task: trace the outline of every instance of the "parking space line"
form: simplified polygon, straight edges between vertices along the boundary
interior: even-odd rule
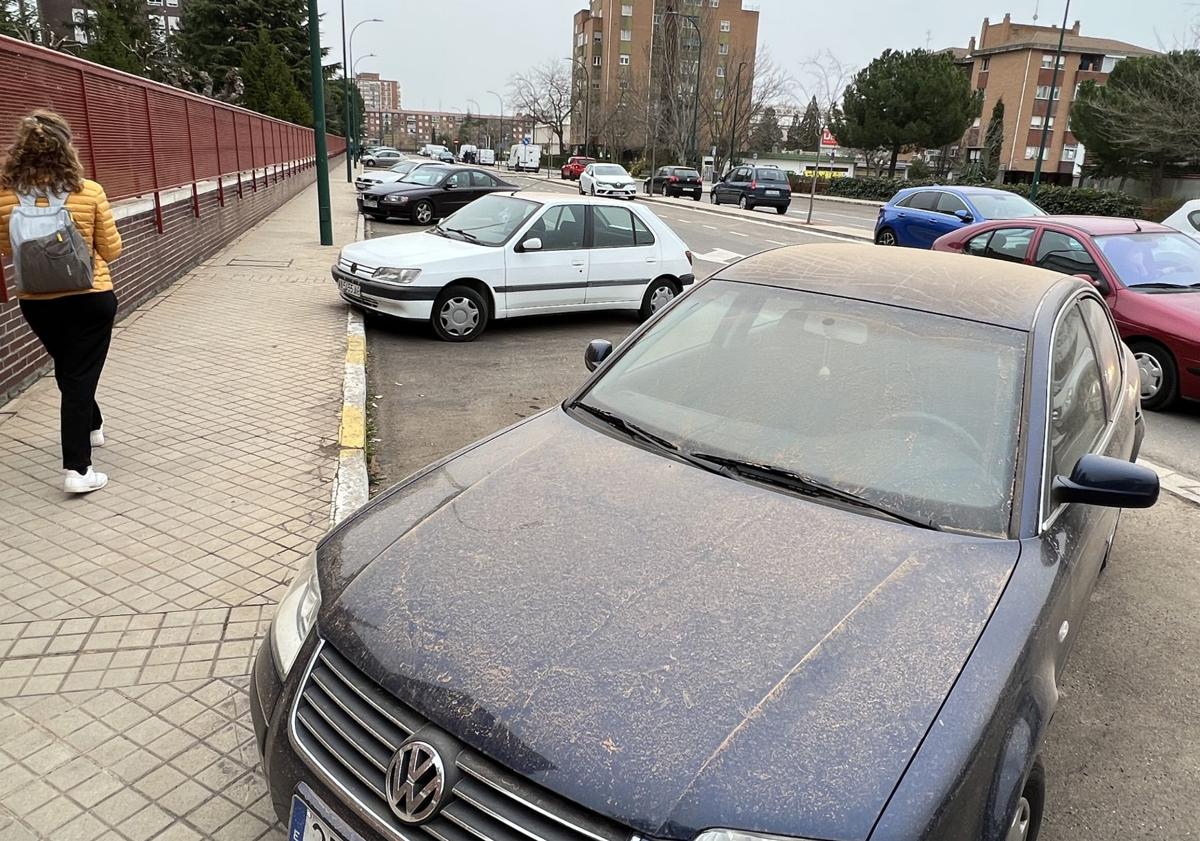
[[[750,235],[743,232],[736,231],[732,230],[727,231],[728,234],[745,238],[749,238]]]

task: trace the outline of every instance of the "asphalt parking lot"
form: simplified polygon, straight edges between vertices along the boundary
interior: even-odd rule
[[[1042,841],[1075,841],[1104,838],[1188,839],[1200,837],[1192,812],[1200,781],[1200,672],[1193,663],[1200,646],[1200,567],[1194,547],[1200,542],[1200,517],[1194,505],[1164,493],[1157,508],[1124,513],[1110,564],[1093,594],[1090,616],[1080,632],[1071,664],[1060,686],[1060,704],[1047,742],[1048,802]],[[427,327],[372,319],[368,324],[368,399],[372,404],[375,482],[382,488],[454,450],[560,400],[584,379],[583,349],[590,338],[621,339],[637,326],[630,315],[593,313],[498,322],[477,342],[460,346],[434,341]],[[747,222],[725,222],[702,212],[656,205],[655,209],[698,252],[715,258],[696,267],[701,278],[728,262],[723,252],[746,254],[769,247],[813,240],[810,235]],[[1200,462],[1200,410],[1188,408],[1167,414],[1150,413],[1146,451],[1156,462],[1184,470]],[[411,226],[368,225],[370,236],[415,231]]]

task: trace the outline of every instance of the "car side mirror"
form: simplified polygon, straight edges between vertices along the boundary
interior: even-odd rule
[[[612,354],[613,346],[610,341],[602,339],[595,339],[590,342],[585,350],[584,359],[586,367],[590,371],[595,371],[600,364]]]
[[[953,214],[964,224],[970,224],[974,222],[974,218],[968,211],[960,210]]]
[[[456,189],[456,185],[454,183],[448,182],[443,185],[445,190],[446,189],[448,190],[452,189]]]
[[[537,237],[533,237],[523,241],[519,247],[519,251],[523,252],[532,251],[540,251],[543,247],[543,243],[541,239]]]
[[[1058,475],[1052,482],[1052,498],[1057,503],[1073,503],[1116,508],[1149,508],[1155,504],[1159,495],[1159,477],[1152,469],[1120,459],[1094,454],[1085,454],[1076,464],[1069,479]]]

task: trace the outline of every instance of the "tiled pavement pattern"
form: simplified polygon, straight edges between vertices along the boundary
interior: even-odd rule
[[[96,466],[110,474],[110,487],[86,498],[66,498],[59,487],[58,395],[49,377],[0,409],[0,839],[123,841],[281,837],[258,770],[247,696],[251,658],[291,571],[327,526],[338,430],[346,316],[327,274],[335,252],[316,246],[316,188],[311,188],[118,325],[99,395],[109,444],[95,453]],[[339,245],[354,238],[353,192],[334,182],[335,238]]]

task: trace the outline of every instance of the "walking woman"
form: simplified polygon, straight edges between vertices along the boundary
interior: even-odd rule
[[[85,178],[67,121],[53,112],[38,109],[20,121],[15,138],[0,169],[0,255],[13,257],[20,308],[24,317],[53,360],[55,376],[61,395],[61,439],[65,491],[75,495],[104,488],[108,476],[92,469],[92,448],[104,444],[103,419],[94,394],[108,353],[117,306],[108,264],[119,256],[122,243],[102,186]]]

